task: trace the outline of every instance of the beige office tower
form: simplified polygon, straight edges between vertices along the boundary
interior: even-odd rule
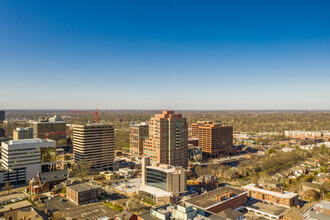
[[[157,162],[161,164],[168,164],[173,166],[177,166],[188,167],[188,126],[186,118],[182,118],[182,114],[177,114],[173,111],[163,111],[162,114],[158,114],[153,117],[149,120],[149,135],[146,139],[144,143],[143,154],[150,157],[151,163]]]
[[[132,123],[130,126],[130,153],[133,155],[142,156],[143,154],[143,146],[144,140],[148,137],[149,127],[147,123],[136,124]]]
[[[85,125],[73,125],[73,150],[75,163],[76,162],[82,161],[91,163],[91,169],[97,171],[104,170],[108,170],[113,168],[114,156],[114,129],[112,125],[98,124],[89,124]]]

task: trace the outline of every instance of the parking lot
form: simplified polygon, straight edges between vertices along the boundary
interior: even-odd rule
[[[61,202],[60,200],[64,198],[57,196],[50,200],[47,198],[42,199],[43,203],[38,205],[38,208],[47,208],[52,212],[56,212],[62,210],[66,208],[75,207],[77,207],[77,205],[76,205],[70,201],[66,199],[63,199],[66,201]]]
[[[26,194],[22,193],[11,193],[13,194],[5,195],[0,196],[0,204],[15,202],[20,201],[18,200],[22,200],[26,198],[27,198]]]

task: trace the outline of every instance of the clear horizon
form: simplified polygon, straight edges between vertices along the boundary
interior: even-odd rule
[[[330,22],[330,1],[210,1],[119,1],[64,1],[48,2],[35,0],[33,1],[0,1],[0,109],[47,109],[52,110],[69,109],[152,110],[167,109],[184,110],[330,110]]]

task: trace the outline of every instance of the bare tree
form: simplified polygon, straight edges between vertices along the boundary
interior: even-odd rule
[[[133,211],[137,213],[137,214],[141,214],[138,212],[142,212],[141,211],[145,206],[138,200],[132,197],[127,201],[126,206],[126,207],[129,211]]]

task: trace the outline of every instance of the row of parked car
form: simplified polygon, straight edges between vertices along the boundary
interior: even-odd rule
[[[18,197],[20,198],[13,199],[6,201],[5,201],[1,203],[0,202],[0,206],[2,206],[10,203],[14,203],[25,199],[21,198],[23,197]]]

